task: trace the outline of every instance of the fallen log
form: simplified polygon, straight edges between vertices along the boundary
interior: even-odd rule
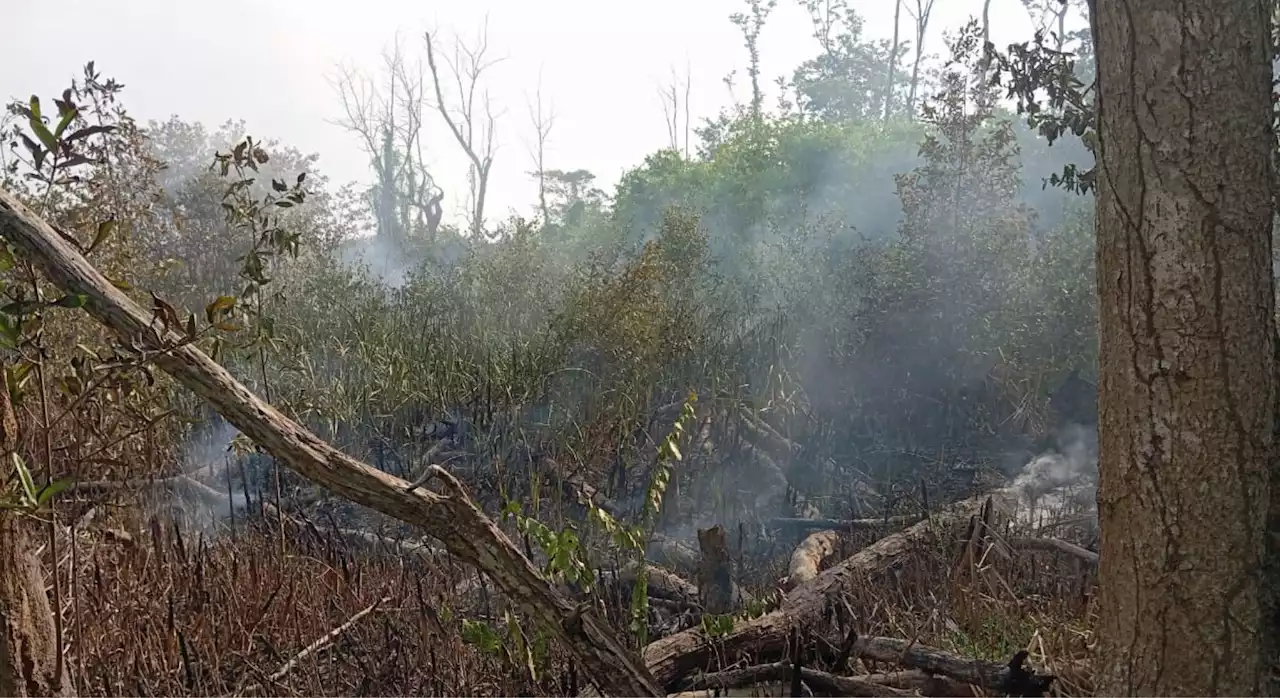
[[[1029,652],[1020,651],[1006,664],[969,658],[902,639],[879,637],[858,638],[855,651],[860,658],[905,666],[931,674],[943,676],[958,682],[970,684],[988,690],[998,691],[1007,695],[1026,696],[1043,696],[1049,689],[1056,676],[1038,674],[1024,667]]]
[[[125,345],[142,350],[152,362],[209,403],[229,422],[292,470],[348,499],[418,527],[443,543],[450,553],[486,572],[511,600],[521,614],[538,622],[567,646],[585,672],[606,691],[618,695],[662,695],[643,664],[589,606],[572,603],[558,592],[494,523],[477,508],[458,481],[441,468],[433,469],[447,493],[442,494],[422,489],[410,491],[409,483],[347,456],[249,391],[218,363],[138,305],[97,271],[65,238],[6,191],[0,189],[0,235],[63,291],[85,296],[84,310],[122,339]]]
[[[69,491],[88,493],[123,493],[136,494],[161,489],[169,489],[181,495],[187,495],[202,502],[211,508],[232,509],[232,499],[228,495],[184,474],[153,479],[86,481],[77,481],[70,486]]]
[[[792,661],[782,661],[774,663],[752,666],[699,675],[681,681],[679,693],[686,694],[696,691],[730,691],[768,682],[781,682],[791,677],[796,669]],[[800,678],[813,689],[842,696],[912,696],[914,691],[894,687],[870,681],[865,677],[849,677],[836,675],[806,667],[800,667]]]
[[[779,609],[752,620],[738,623],[730,632],[711,640],[697,627],[651,642],[642,653],[646,664],[659,685],[669,688],[682,677],[693,671],[711,669],[723,658],[731,662],[743,655],[778,653],[784,648],[792,627],[815,627],[821,622],[829,597],[852,588],[905,557],[920,544],[941,533],[946,533],[979,512],[988,497],[980,497],[961,501],[928,519],[876,542],[785,595]],[[1016,505],[1016,496],[1004,489],[989,496],[1004,511],[1012,511]]]
[[[1055,538],[1014,538],[1007,541],[1013,549],[1036,550],[1061,553],[1077,559],[1091,565],[1097,565],[1099,560],[1099,554],[1067,541]]]
[[[915,669],[865,675],[858,677],[865,681],[936,698],[970,698],[975,694],[972,685],[961,681]]]
[[[697,606],[699,602],[698,587],[693,583],[682,578],[669,570],[651,564],[645,566],[647,592],[652,597],[672,601],[680,602],[688,606]],[[623,567],[619,575],[619,580],[625,584],[634,584],[637,578],[637,564],[633,562]]]
[[[684,543],[659,534],[653,534],[646,548],[646,558],[658,565],[672,569],[686,576],[695,575],[698,566],[699,556],[698,552]]]
[[[787,528],[805,530],[824,530],[829,529],[837,531],[868,530],[883,529],[887,527],[902,526],[914,524],[920,520],[920,516],[903,515],[877,518],[855,519],[808,518],[786,517],[778,517],[770,520],[770,525],[775,528]]]

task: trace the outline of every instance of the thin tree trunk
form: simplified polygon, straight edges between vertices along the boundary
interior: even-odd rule
[[[1097,206],[1097,261],[1100,301],[1100,515],[1101,523],[1098,694],[1103,695],[1264,695],[1264,678],[1275,658],[1263,655],[1274,629],[1263,620],[1270,599],[1260,571],[1265,557],[1271,464],[1275,457],[1276,390],[1273,276],[1271,267],[1272,163],[1270,19],[1264,0],[1190,0],[1174,6],[1160,0],[1098,2],[1093,19],[1099,71],[1099,180]]]
[[[891,116],[895,92],[895,83],[900,41],[900,17],[903,0],[895,0],[894,27],[887,73],[887,82],[885,87],[884,106],[884,119],[887,123]]]

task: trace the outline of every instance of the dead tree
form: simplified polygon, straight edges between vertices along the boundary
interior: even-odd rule
[[[340,98],[345,113],[335,123],[358,136],[375,174],[373,201],[379,235],[400,243],[419,230],[430,239],[435,239],[443,216],[442,206],[443,192],[425,165],[423,141],[424,79],[421,65],[405,58],[398,37],[391,48],[383,52],[382,77],[386,84],[379,87],[371,77],[350,66],[342,66],[332,83]]]
[[[920,69],[924,53],[925,39],[931,15],[935,0],[914,0],[915,8],[908,6],[907,11],[915,23],[915,50],[907,106],[908,115],[914,114],[919,83]]]
[[[889,120],[892,114],[895,91],[895,81],[898,64],[898,57],[900,45],[900,16],[904,0],[895,0],[894,21],[894,26],[888,61],[883,110],[885,122]]]
[[[543,226],[549,225],[551,217],[547,197],[546,149],[555,120],[554,104],[550,106],[548,111],[544,111],[541,72],[533,101],[526,100],[531,123],[534,129],[534,142],[528,145],[535,169],[530,175],[536,177],[538,184],[538,204]]]
[[[424,34],[428,65],[434,89],[436,108],[469,161],[469,229],[474,235],[485,232],[484,216],[490,176],[496,150],[495,141],[496,116],[487,90],[481,91],[480,86],[484,73],[502,60],[488,57],[487,18],[474,49],[455,39],[453,55],[443,57],[450,75],[443,75],[436,53],[436,38],[429,32]],[[457,104],[451,107],[445,99],[443,81],[450,78],[457,88]]]
[[[128,345],[146,354],[154,364],[215,407],[228,421],[277,459],[304,477],[348,499],[415,526],[441,541],[450,553],[487,573],[523,616],[534,620],[567,646],[583,669],[606,691],[618,695],[662,695],[646,669],[589,605],[576,605],[561,595],[491,520],[472,501],[458,481],[444,469],[433,465],[432,472],[442,484],[443,494],[417,487],[347,456],[258,397],[213,360],[114,286],[56,231],[9,193],[0,189],[0,234],[21,256],[41,270],[51,282],[67,292],[85,296],[85,310]]]
[[[690,117],[691,113],[691,69],[687,63],[682,79],[672,67],[670,82],[659,89],[668,136],[668,148],[682,154],[686,160],[689,156],[689,135],[691,127]]]

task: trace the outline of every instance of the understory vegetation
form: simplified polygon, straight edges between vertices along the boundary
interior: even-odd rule
[[[759,95],[697,128],[696,144],[654,152],[605,193],[585,171],[540,171],[542,198],[530,218],[448,224],[432,213],[427,174],[388,134],[386,157],[406,166],[370,190],[327,180],[323,160],[230,123],[214,129],[177,119],[140,125],[127,111],[128,91],[91,64],[57,99],[20,99],[9,108],[3,185],[77,245],[112,282],[214,356],[256,392],[342,450],[390,474],[420,483],[431,462],[455,472],[473,498],[566,593],[593,600],[633,647],[699,623],[709,636],[777,606],[792,550],[809,529],[780,521],[916,517],[1024,477],[1088,484],[1097,350],[1092,200],[1045,181],[1093,162],[1079,140],[1054,143],[1001,104],[972,26],[948,47],[955,60],[913,72],[908,48],[864,39],[856,13],[844,11],[842,33],[795,73],[777,110],[763,108]],[[58,492],[28,508],[57,523],[43,554],[76,691],[84,695],[203,695],[258,691],[281,695],[550,695],[586,686],[561,648],[518,616],[491,585],[406,526],[323,493],[262,453],[139,353],[107,334],[19,257],[4,255],[0,340],[8,390],[18,412],[21,470]],[[843,599],[859,635],[898,637],[1002,664],[1021,649],[1060,676],[1060,691],[1087,694],[1090,584],[1077,559],[1045,553],[966,558],[939,541]],[[737,582],[753,599],[717,613],[662,596],[636,563],[653,562],[687,580],[697,576],[698,529],[726,528]],[[1087,81],[1088,42],[1072,34],[1059,59]],[[887,532],[842,530],[836,562]],[[369,607],[363,619],[290,667],[307,646]],[[1066,523],[1053,534],[1087,546],[1089,525]],[[12,506],[34,504],[14,485]],[[1028,467],[1049,456],[1054,475]],[[738,18],[750,45],[752,16]]]

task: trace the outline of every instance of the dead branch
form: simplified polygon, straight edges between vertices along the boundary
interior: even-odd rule
[[[903,515],[877,518],[857,519],[801,518],[788,518],[780,517],[769,520],[772,527],[808,530],[819,530],[828,529],[838,531],[869,530],[882,529],[888,527],[899,527],[914,524],[920,520],[920,516]]]
[[[202,483],[186,475],[175,476],[152,479],[92,481],[82,481],[74,483],[69,489],[74,492],[95,493],[129,493],[133,494],[162,489],[172,489],[178,492],[187,494],[213,507],[231,508],[231,499],[227,494]]]
[[[313,642],[284,664],[267,678],[268,683],[274,684],[292,672],[303,660],[321,650],[357,624],[361,620],[372,613],[382,604],[390,601],[390,597],[383,597],[354,614],[345,622]],[[241,693],[255,693],[264,687],[256,684],[245,688]]]
[[[695,584],[684,579],[669,570],[653,565],[645,565],[646,572],[647,590],[650,596],[671,601],[675,601],[694,606],[698,605],[698,588]],[[636,563],[632,562],[621,569],[618,579],[623,583],[632,584],[637,580]]]
[[[646,557],[656,564],[673,569],[686,575],[695,574],[697,569],[699,556],[697,552],[683,542],[669,538],[660,534],[653,534],[646,549]]]
[[[1047,551],[1061,553],[1080,560],[1091,565],[1097,565],[1099,560],[1099,554],[1070,542],[1055,538],[1036,538],[1026,537],[1008,539],[1009,546],[1017,549]]]
[[[738,689],[762,683],[784,681],[794,673],[794,665],[790,660],[775,663],[751,666],[695,676],[680,682],[680,692]],[[800,668],[801,679],[813,689],[840,696],[911,696],[914,692],[869,681],[864,677],[844,677],[808,668]]]
[[[151,357],[155,364],[211,404],[233,425],[292,470],[344,497],[415,526],[441,541],[450,553],[488,573],[521,613],[535,620],[565,643],[582,667],[605,689],[618,695],[661,695],[646,669],[591,608],[573,604],[555,590],[491,520],[476,507],[457,480],[442,469],[434,468],[447,491],[446,495],[425,490],[407,491],[408,483],[345,455],[259,398],[201,350],[151,316],[101,274],[55,230],[6,191],[0,189],[0,234],[62,290],[85,296],[85,311],[119,336],[123,343]]]
[[[906,640],[881,637],[858,638],[855,651],[861,658],[909,667],[983,688],[1013,695],[1042,695],[1056,677],[1049,675],[1038,675],[1023,668],[1028,652],[1021,651],[1007,664],[968,658]]]
[[[971,698],[974,694],[974,690],[970,684],[946,677],[933,675],[923,671],[912,670],[870,674],[858,677],[865,681],[934,697],[963,698]]]

